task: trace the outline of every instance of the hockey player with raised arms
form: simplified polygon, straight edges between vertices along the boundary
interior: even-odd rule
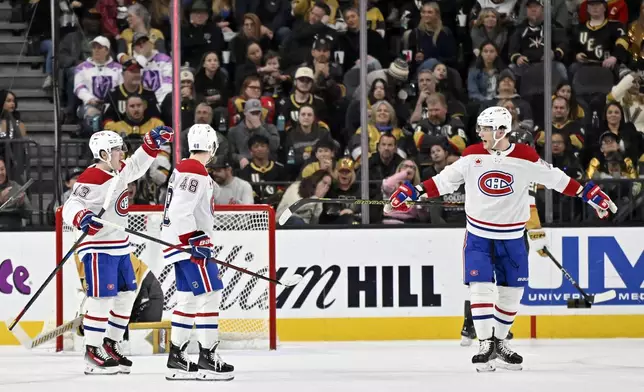
[[[211,242],[214,232],[214,204],[219,189],[207,172],[206,164],[215,157],[218,146],[216,133],[211,126],[204,124],[196,124],[189,129],[187,138],[190,157],[180,162],[174,170],[170,179],[165,204],[161,235],[163,241],[176,244],[191,251],[191,255],[171,248],[163,249],[165,264],[174,264],[177,295],[177,302],[171,318],[171,344],[167,365],[166,379],[173,380],[196,379],[206,381],[228,381],[234,379],[234,367],[224,362],[216,352],[219,343],[218,334],[219,309],[223,284],[219,277],[217,263],[207,261],[212,257],[213,247]],[[198,362],[192,364],[186,354],[193,325],[196,327],[200,352]]]
[[[530,217],[529,188],[532,181],[572,197],[578,196],[595,209],[601,219],[617,211],[617,207],[599,187],[590,181],[583,186],[541,159],[533,148],[527,145],[511,143],[508,139],[512,124],[512,117],[509,111],[503,107],[491,107],[484,110],[477,119],[477,133],[483,142],[468,147],[463,151],[461,159],[448,166],[439,174],[414,187],[411,183],[404,183],[392,194],[388,208],[403,210],[410,209],[408,202],[417,200],[420,196],[432,198],[453,192],[461,185],[465,185],[466,234],[463,253],[464,261],[464,282],[469,288],[473,322],[479,342],[479,351],[471,360],[478,371],[494,371],[497,365],[510,370],[521,370],[523,358],[511,349],[506,340],[507,334],[513,323],[518,310],[524,289],[528,282],[528,254],[523,236],[526,223]]]
[[[128,195],[127,184],[143,176],[153,162],[162,146],[172,141],[173,129],[161,125],[144,135],[142,146],[127,160],[122,160],[126,149],[122,138],[113,131],[102,131],[94,133],[90,138],[89,145],[96,163],[87,168],[79,177],[68,200],[64,204],[62,214],[66,223],[88,234],[85,241],[79,244],[76,250],[84,265],[87,287],[86,313],[83,320],[85,339],[85,374],[104,374],[129,373],[133,363],[121,353],[118,343],[123,337],[136,296],[136,281],[130,258],[130,244],[128,235],[116,229],[105,228],[93,219],[98,214],[107,198],[111,200],[102,218],[124,226],[128,224]],[[108,194],[114,180],[118,182],[113,194]]]

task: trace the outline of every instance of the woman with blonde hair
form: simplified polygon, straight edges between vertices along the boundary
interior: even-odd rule
[[[457,44],[451,31],[443,26],[441,19],[440,8],[437,2],[429,2],[422,5],[421,10],[421,17],[418,26],[413,30],[409,36],[408,47],[413,51],[412,56],[412,66],[418,71],[425,69],[432,69],[439,62],[443,63],[449,66],[455,65],[457,54]]]
[[[409,159],[404,159],[398,166],[395,174],[383,180],[381,188],[383,193],[383,198],[390,194],[405,181],[409,181],[415,186],[420,183],[420,176],[418,167],[414,161]],[[422,221],[426,216],[425,210],[421,207],[413,207],[406,211],[398,211],[394,210],[384,213],[384,218],[382,223],[391,224],[398,224],[414,222],[418,223]]]
[[[631,122],[640,133],[644,133],[644,94],[642,94],[640,88],[642,80],[638,73],[632,72],[621,79],[621,81],[611,89],[611,91],[607,96],[607,102],[616,101],[621,105],[626,122]]]
[[[212,0],[212,7],[213,21],[221,28],[224,33],[229,32],[237,31],[234,9],[234,0]]]
[[[481,10],[477,19],[474,23],[470,33],[474,55],[478,57],[480,53],[480,48],[483,43],[488,42],[492,42],[499,50],[499,55],[504,52],[508,39],[508,30],[500,22],[500,17],[497,11],[493,8],[485,8]]]

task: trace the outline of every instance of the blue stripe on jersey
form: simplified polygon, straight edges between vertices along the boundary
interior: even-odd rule
[[[196,327],[196,329],[216,329],[218,328],[218,324],[197,324]]]
[[[126,326],[122,326],[118,324],[111,322],[113,321],[108,321],[108,325],[110,325],[110,326],[124,330],[126,329]]]
[[[165,255],[164,254],[164,258],[169,258],[181,253],[185,253],[185,252],[178,250],[175,251],[175,252]],[[187,253],[186,254],[187,256]]]
[[[503,320],[495,316],[494,319],[499,322],[506,325],[512,325],[513,323],[513,321],[509,321]]]
[[[103,328],[99,328],[85,325],[83,326],[84,330],[96,332],[100,332],[104,333],[106,330]]]
[[[472,316],[472,319],[475,320],[481,320],[494,318],[493,317],[492,313],[487,315],[482,315]]]
[[[171,326],[174,327],[182,328],[187,329],[192,329],[192,325],[184,324],[183,323],[171,322]]]
[[[480,230],[485,231],[499,233],[509,233],[523,231],[525,228],[525,226],[519,227],[521,228],[511,229],[492,229],[480,226],[473,223],[468,219],[466,218],[468,224]]]

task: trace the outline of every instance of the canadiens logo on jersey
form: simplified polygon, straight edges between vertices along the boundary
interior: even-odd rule
[[[115,209],[118,215],[123,217],[128,215],[129,207],[129,201],[127,189],[120,194],[115,203]]]
[[[479,190],[484,194],[491,197],[498,197],[510,195],[514,192],[512,186],[514,182],[514,178],[511,174],[495,170],[483,173],[479,178],[478,183]]]

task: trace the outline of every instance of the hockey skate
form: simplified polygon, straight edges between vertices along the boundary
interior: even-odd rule
[[[508,344],[506,340],[494,338],[495,358],[496,365],[500,368],[510,370],[522,370],[522,366],[523,358],[518,354],[511,349]]]
[[[198,367],[196,363],[192,363],[189,359],[187,353],[188,341],[181,347],[177,346],[171,343],[171,345],[167,363],[168,372],[166,375],[166,380],[193,380],[197,378]]]
[[[211,349],[200,347],[200,352],[198,364],[199,370],[197,380],[208,381],[229,381],[234,379],[234,366],[226,363],[222,360],[216,352],[218,344],[217,342]]]
[[[123,355],[117,342],[111,339],[106,337],[104,339],[103,348],[108,355],[118,362],[119,366],[119,372],[123,374],[130,374],[131,370],[132,362],[128,358]]]
[[[86,365],[84,372],[87,375],[114,375],[119,373],[119,363],[101,347],[92,346],[86,345],[85,359]]]
[[[488,372],[495,371],[495,364],[492,356],[494,352],[495,346],[493,339],[479,340],[479,352],[472,357],[472,363],[475,365],[477,372]]]
[[[464,322],[463,327],[461,333],[461,340],[460,345],[465,347],[466,346],[471,346],[472,342],[472,341],[476,339],[476,332],[475,330],[472,322],[466,319]]]

